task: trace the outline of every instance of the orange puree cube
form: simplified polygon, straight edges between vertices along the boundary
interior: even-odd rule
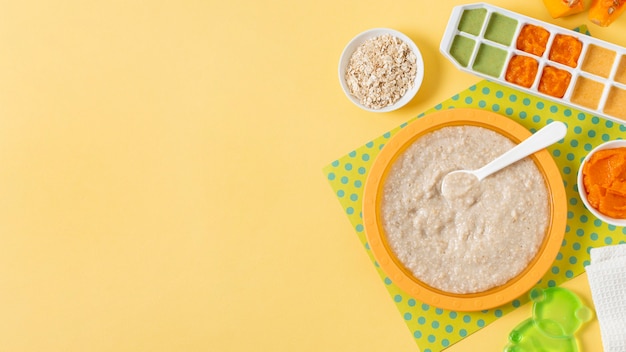
[[[576,66],[582,50],[582,42],[579,40],[571,36],[561,34],[557,34],[552,44],[549,55],[549,59],[556,62],[575,68]]]
[[[559,98],[562,98],[565,94],[570,83],[572,77],[570,73],[564,70],[559,69],[551,66],[546,66],[543,71],[543,73],[539,85],[538,90],[543,93],[552,96]]]
[[[527,24],[521,30],[517,40],[517,49],[539,56],[542,56],[545,51],[548,40],[550,33],[544,28],[535,25]]]
[[[516,55],[511,58],[505,76],[506,81],[528,88],[531,88],[538,70],[538,62],[534,59],[526,56]]]

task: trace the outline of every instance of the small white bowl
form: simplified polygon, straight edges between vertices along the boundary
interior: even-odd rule
[[[342,88],[347,97],[357,106],[365,110],[373,112],[387,112],[396,110],[407,104],[417,93],[422,83],[424,75],[424,68],[423,59],[420,51],[413,41],[409,37],[398,31],[386,28],[375,28],[363,32],[359,34],[350,41],[344,49],[341,55],[339,63],[339,80]],[[363,105],[358,99],[351,94],[348,86],[345,80],[346,69],[352,55],[360,45],[370,38],[376,37],[385,34],[389,34],[400,39],[409,46],[416,57],[416,75],[413,87],[409,90],[395,103],[379,109],[373,109]]]
[[[626,225],[626,219],[614,218],[601,213],[597,209],[590,205],[587,197],[587,193],[583,181],[583,168],[587,162],[596,151],[626,147],[626,140],[614,140],[602,144],[593,149],[584,159],[580,166],[577,177],[577,183],[579,195],[585,206],[591,213],[599,219],[609,224],[622,227]]]

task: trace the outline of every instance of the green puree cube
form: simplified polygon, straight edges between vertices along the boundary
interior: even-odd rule
[[[475,41],[466,37],[460,35],[456,35],[453,41],[449,50],[451,55],[458,63],[464,67],[467,67],[468,64],[473,52],[475,44]]]
[[[500,76],[507,56],[507,51],[496,47],[484,44],[481,44],[476,57],[473,67],[474,70],[496,78]]]
[[[484,37],[489,40],[508,46],[511,44],[513,37],[517,28],[518,23],[517,20],[511,18],[497,13],[493,13],[489,21]]]
[[[479,35],[481,30],[483,26],[484,20],[486,16],[487,10],[483,8],[473,9],[464,10],[458,25],[458,30],[464,32],[477,36]]]

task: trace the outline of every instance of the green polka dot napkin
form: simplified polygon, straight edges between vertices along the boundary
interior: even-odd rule
[[[411,122],[437,110],[468,107],[490,110],[513,119],[534,132],[553,120],[564,121],[568,126],[568,133],[564,140],[548,148],[561,172],[565,184],[568,206],[566,231],[560,252],[551,268],[536,286],[542,288],[556,286],[584,272],[584,267],[589,264],[591,248],[626,242],[626,230],[602,223],[586,210],[577,193],[576,176],[581,161],[592,148],[605,141],[613,139],[621,139],[626,127],[541,98],[487,81],[482,81],[445,101],[426,112],[339,158],[324,168],[326,176],[365,250],[368,254],[420,349],[424,352],[441,351],[529,301],[526,294],[509,303],[494,309],[475,312],[458,312],[441,309],[422,303],[397,287],[393,282],[379,267],[369,248],[364,231],[361,215],[363,190],[369,169],[377,155],[389,139]],[[502,347],[507,343],[507,336],[502,336]]]

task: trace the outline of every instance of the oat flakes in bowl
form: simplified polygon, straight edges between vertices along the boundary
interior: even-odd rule
[[[367,30],[353,38],[345,48],[341,56],[339,66],[339,80],[346,95],[354,104],[365,110],[375,112],[387,112],[395,110],[405,105],[415,96],[421,85],[424,73],[423,59],[419,50],[412,40],[405,35],[395,30],[383,28]]]

